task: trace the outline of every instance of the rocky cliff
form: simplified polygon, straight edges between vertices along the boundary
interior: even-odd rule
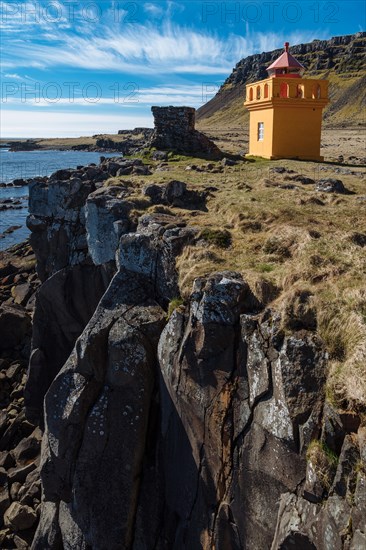
[[[366,32],[360,32],[352,35],[334,37],[329,40],[315,40],[310,43],[291,46],[290,51],[306,69],[304,77],[319,78],[327,78],[330,82],[329,94],[331,102],[325,110],[324,118],[327,125],[341,125],[364,124],[365,120],[362,114],[366,106],[364,92],[366,73],[366,60],[365,56]],[[201,127],[221,125],[227,127],[238,125],[239,120],[242,124],[246,119],[247,115],[243,107],[245,96],[245,85],[267,77],[266,68],[284,51],[279,49],[273,51],[252,55],[240,60],[214,97],[204,105],[198,109],[196,118]]]
[[[264,305],[239,273],[224,270],[196,279],[187,300],[180,301],[178,261],[187,246],[194,246],[201,237],[197,227],[188,225],[177,213],[166,213],[166,204],[177,204],[182,212],[191,206],[193,192],[175,180],[165,186],[148,186],[138,193],[130,184],[108,185],[115,174],[149,174],[149,167],[140,160],[109,159],[96,166],[58,172],[45,181],[34,181],[30,186],[30,214],[28,222],[41,285],[36,295],[31,352],[25,396],[26,416],[43,431],[40,471],[43,499],[37,510],[39,523],[32,545],[33,550],[194,549],[362,549],[366,543],[366,432],[359,415],[334,408],[324,397],[328,358],[323,343],[315,333],[313,324],[304,320],[285,329],[280,311]],[[27,512],[14,494],[5,502],[5,547],[13,548],[16,532],[17,548],[27,548],[18,519]],[[155,211],[141,212],[142,194]]]

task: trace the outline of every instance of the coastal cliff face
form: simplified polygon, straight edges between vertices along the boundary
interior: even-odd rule
[[[166,188],[145,187],[145,196],[153,195],[156,212],[142,213],[137,210],[141,200],[127,184],[105,187],[105,180],[119,173],[147,173],[149,168],[137,160],[107,159],[98,166],[56,173],[47,181],[36,181],[30,185],[30,214],[28,222],[41,285],[36,294],[30,361],[25,391],[25,403],[28,420],[39,425],[31,436],[39,443],[43,431],[41,459],[22,474],[38,489],[41,474],[42,500],[32,512],[32,489],[27,491],[27,511],[17,502],[3,501],[6,526],[19,534],[19,523],[26,511],[37,528],[32,545],[33,550],[92,549],[217,549],[362,549],[366,543],[366,431],[358,415],[337,410],[325,399],[328,355],[313,326],[305,318],[286,329],[281,312],[262,303],[239,273],[224,270],[196,279],[186,301],[181,304],[177,262],[187,246],[194,246],[200,237],[197,228],[188,226],[179,216],[165,213],[166,203],[179,197],[181,207],[191,191],[173,181]]]

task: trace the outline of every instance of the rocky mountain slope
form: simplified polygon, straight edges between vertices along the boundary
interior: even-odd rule
[[[352,125],[365,124],[366,97],[364,92],[366,83],[366,32],[360,32],[353,35],[335,37],[328,40],[316,40],[307,44],[291,45],[290,51],[306,68],[305,77],[320,78],[327,78],[330,82],[329,95],[331,100],[324,113],[324,120],[327,125]],[[201,128],[218,127],[222,126],[230,127],[244,124],[248,117],[243,105],[245,98],[245,84],[267,78],[266,68],[281,54],[282,50],[269,51],[247,57],[238,62],[232,73],[226,80],[217,94],[197,111],[197,120]]]

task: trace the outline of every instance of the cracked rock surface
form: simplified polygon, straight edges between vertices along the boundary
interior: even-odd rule
[[[0,534],[1,547],[61,550],[183,550],[322,549],[362,550],[366,541],[366,432],[360,416],[335,409],[326,399],[327,354],[315,331],[298,324],[286,329],[279,312],[262,304],[239,273],[224,270],[195,280],[190,296],[167,316],[168,309],[180,295],[176,260],[197,237],[197,228],[189,227],[176,216],[149,212],[132,219],[128,188],[101,187],[106,175],[137,168],[109,158],[97,167],[71,172],[62,170],[47,182],[35,182],[30,188],[32,243],[42,284],[23,312],[22,306],[8,303],[0,313],[5,327],[12,307],[12,322],[18,322],[24,333],[13,361],[9,359],[7,345],[1,344],[1,378],[11,396],[0,419],[2,433],[0,475],[2,482],[0,504],[4,519]],[[9,266],[4,266],[4,278],[14,275]],[[23,370],[30,355],[28,375]],[[82,194],[78,178],[85,183]],[[25,400],[20,396],[25,384]]]

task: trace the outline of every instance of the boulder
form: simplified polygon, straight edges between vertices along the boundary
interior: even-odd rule
[[[25,337],[30,336],[31,332],[31,320],[29,316],[21,306],[12,306],[4,304],[0,306],[0,350],[10,349],[15,347],[22,343]]]
[[[156,150],[158,151],[154,151],[151,156],[152,159],[158,161],[167,161],[168,159],[168,152],[166,151],[160,151]]]
[[[124,199],[128,196],[128,191],[122,187],[108,187],[96,191],[90,194],[86,202],[85,211],[85,221],[87,236],[87,240],[89,253],[95,265],[100,265],[114,260],[119,241],[121,235],[128,232],[133,227],[129,217],[129,213],[133,205]]]
[[[30,437],[22,439],[18,445],[12,450],[12,454],[16,462],[20,463],[34,459],[38,455],[40,451],[40,445],[41,441],[39,437],[30,436]]]
[[[342,181],[337,179],[327,178],[329,179],[322,179],[318,181],[315,187],[315,190],[319,192],[330,193],[332,193],[347,194],[348,192],[344,185]]]
[[[149,184],[143,188],[143,194],[151,199],[152,204],[161,204],[163,200],[163,195],[165,188],[163,185],[153,184]]]
[[[9,507],[11,502],[9,493],[8,484],[4,483],[0,489],[0,528],[3,524],[3,521],[4,515],[6,511]]]
[[[168,204],[174,204],[176,199],[181,199],[184,195],[186,193],[187,187],[185,183],[177,180],[171,180],[166,186],[163,194],[163,198],[165,199]]]
[[[27,476],[32,472],[37,469],[37,466],[35,462],[28,462],[28,464],[19,467],[17,466],[13,468],[11,468],[8,472],[8,477],[9,483],[19,482],[22,483],[26,480]]]
[[[163,214],[147,214],[140,218],[136,233],[127,234],[122,236],[117,254],[117,265],[131,272],[142,274],[152,282],[158,296],[166,303],[180,294],[178,286],[178,275],[175,265],[175,259],[182,251],[184,247],[193,240],[197,233],[195,229],[188,227],[183,222],[179,223],[176,218]]]
[[[19,304],[25,306],[27,303],[32,293],[32,288],[30,284],[30,283],[26,282],[26,283],[12,287],[12,295],[14,299],[15,304]]]
[[[298,182],[304,185],[306,185],[315,184],[315,180],[306,176],[299,174],[295,174],[297,175],[288,175],[284,177],[285,180],[289,180]]]
[[[19,504],[18,502],[13,502],[10,506],[5,513],[4,518],[4,523],[6,527],[9,527],[17,531],[22,531],[31,528],[37,520],[37,516],[33,509],[28,506]]]
[[[152,203],[155,204],[177,205],[178,206],[182,204],[182,200],[186,196],[188,199],[187,187],[185,183],[177,180],[173,180],[165,184],[160,185],[154,184],[150,184],[144,187],[143,191],[144,195],[150,197]]]
[[[364,233],[354,232],[350,235],[349,239],[352,243],[360,247],[366,247],[366,234]]]

